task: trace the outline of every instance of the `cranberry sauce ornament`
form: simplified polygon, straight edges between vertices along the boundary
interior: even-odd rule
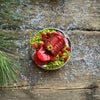
[[[29,31],[26,32],[30,33],[31,36],[30,41],[31,49],[32,47],[31,52],[32,58],[34,62],[36,65],[41,67],[42,68],[49,70],[54,70],[59,68],[66,64],[67,61],[69,60],[71,51],[71,45],[70,41],[68,37],[65,37],[64,33],[60,30],[55,28],[49,28],[51,29],[47,28],[49,29],[45,29],[39,32],[36,36],[32,37],[32,33]]]

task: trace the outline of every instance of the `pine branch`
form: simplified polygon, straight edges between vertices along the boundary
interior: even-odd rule
[[[12,47],[14,48],[18,47],[15,43],[14,45],[14,41],[19,39],[19,37],[17,37],[8,33],[6,34],[0,33],[0,85],[3,86],[8,86],[8,84],[10,84],[14,82],[18,83],[18,79],[17,78],[19,75],[20,71],[23,71],[23,69],[20,65],[14,58],[16,55],[16,54],[9,50],[11,49],[8,49]]]

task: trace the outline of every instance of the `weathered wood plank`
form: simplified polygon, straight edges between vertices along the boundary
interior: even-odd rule
[[[20,47],[18,54],[19,53],[26,59],[20,59],[20,62],[23,64],[21,65],[27,69],[25,76],[24,78],[23,76],[21,80],[19,77],[19,81],[20,80],[18,85],[14,84],[10,85],[9,86],[8,90],[4,91],[0,91],[0,100],[12,100],[16,98],[16,100],[41,100],[56,100],[54,99],[63,100],[99,100],[100,98],[100,61],[99,63],[100,57],[100,48],[99,50],[100,44],[100,32],[92,31],[65,31],[66,35],[68,34],[69,38],[70,37],[72,44],[72,53],[71,57],[69,61],[65,66],[58,70],[54,71],[47,71],[40,68],[35,65],[32,61],[30,57],[29,50],[29,34],[28,34],[24,31],[0,31],[1,32],[5,34],[8,32],[12,33],[10,34],[15,34],[15,33],[23,36],[21,40],[15,42],[21,45],[21,49]],[[31,32],[36,33],[38,32],[38,30],[34,30]]]
[[[13,21],[12,22],[7,19],[3,18],[0,19],[2,19],[1,26],[2,29],[14,29],[18,28],[23,29],[41,29],[49,27],[54,27],[66,30],[78,29],[79,30],[100,30],[100,1],[98,0],[58,0],[50,1],[52,0],[46,1],[48,0],[40,1],[42,0],[35,1],[37,0],[30,0],[32,1],[28,1],[28,3],[24,5],[25,4],[19,5],[14,4],[9,4],[8,7],[12,9],[12,12],[10,10],[8,14],[9,14],[13,12],[19,11],[19,8],[20,6],[20,9],[21,13],[20,12],[19,13],[19,15],[21,14],[22,16],[19,16],[19,19],[22,20],[24,18],[24,21]],[[13,9],[16,8],[18,9]],[[15,17],[17,18],[16,15]],[[24,16],[26,17],[22,17]],[[13,18],[12,20],[14,20]]]
[[[100,6],[100,2],[99,0],[93,1],[83,0],[85,1],[79,0],[63,0],[65,1],[61,3],[57,2],[59,3],[54,2],[50,2],[48,6],[48,3],[46,2],[41,2],[41,1],[38,3],[37,4],[35,7],[36,7],[32,13],[28,8],[24,10],[26,11],[31,14],[32,14],[31,18],[27,24],[27,26],[25,27],[29,28],[31,27],[37,29],[45,28],[50,27],[54,27],[66,30],[78,30],[76,29],[81,30],[79,29],[86,30],[100,30],[100,10],[99,12]],[[36,18],[36,22],[35,20]],[[40,17],[37,17],[38,16]]]
[[[61,100],[67,100],[65,99],[70,100],[99,100],[100,99],[100,95],[99,97],[98,93],[96,94],[97,93],[95,92],[99,92],[99,88],[98,90],[94,89],[95,90],[85,89],[81,89],[77,90],[79,89],[73,90],[51,90],[53,89],[50,90],[46,89],[48,90],[42,89],[43,90],[39,89],[36,89],[30,92],[34,95],[35,99],[42,100],[48,100],[46,99],[51,100],[52,99],[53,100],[58,99],[59,100],[63,99]]]
[[[99,100],[100,98],[100,88],[96,89],[96,88],[93,89],[74,89],[68,90],[64,89],[60,90],[59,88],[59,90],[55,89],[38,89],[22,90],[16,90],[0,92],[0,99],[3,100],[11,100],[15,99],[16,100],[21,100],[19,99],[24,100],[57,100],[55,99],[59,100],[63,99],[61,100]]]

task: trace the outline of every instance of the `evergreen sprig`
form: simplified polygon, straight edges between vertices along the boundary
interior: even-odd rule
[[[17,62],[13,59],[8,56],[10,54],[6,55],[8,54],[2,51],[0,51],[0,82],[1,86],[6,86],[10,83],[14,82],[18,82],[17,79],[16,75],[19,73],[16,71],[19,71],[21,67],[18,63],[17,65]]]
[[[3,86],[8,86],[8,84],[10,84],[14,82],[18,83],[16,82],[18,82],[17,78],[19,75],[20,71],[22,71],[22,69],[21,65],[17,62],[15,58],[16,58],[16,53],[14,53],[16,51],[14,51],[17,46],[18,47],[19,46],[15,44],[14,41],[19,39],[19,37],[17,36],[15,36],[9,33],[0,33],[0,85]],[[10,49],[13,47],[14,48],[13,50],[14,52],[11,51]]]

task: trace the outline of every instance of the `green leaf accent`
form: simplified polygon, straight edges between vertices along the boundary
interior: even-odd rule
[[[46,29],[42,31],[37,34],[34,38],[30,39],[30,43],[32,47],[33,44],[37,44],[37,46],[40,42],[41,40],[42,42],[42,34],[46,34],[48,32],[52,33],[51,34],[55,32],[57,32],[53,29]]]
[[[48,69],[56,69],[63,65],[66,61],[65,62],[64,58],[67,57],[69,58],[70,56],[70,52],[66,50],[66,46],[64,49],[65,49],[65,53],[63,53],[63,57],[59,57],[59,54],[62,52],[60,51],[56,57],[56,61],[54,62],[49,62],[46,66],[45,68]]]

